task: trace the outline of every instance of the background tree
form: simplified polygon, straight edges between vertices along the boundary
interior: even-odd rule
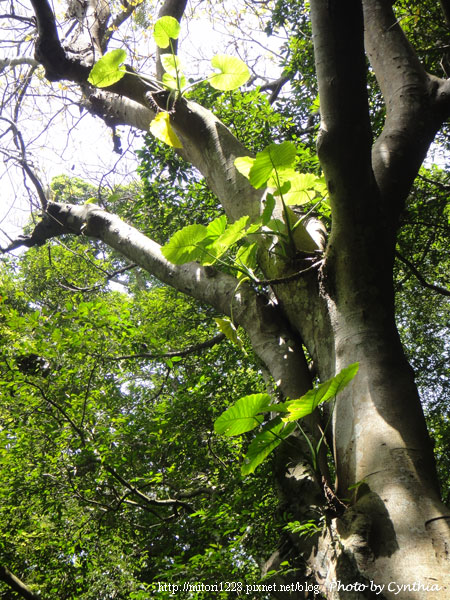
[[[32,590],[38,590],[43,597],[80,598],[146,598],[152,593],[152,581],[171,582],[184,578],[202,581],[222,578],[224,571],[237,579],[258,578],[258,563],[276,540],[276,531],[266,523],[270,514],[276,519],[276,498],[271,488],[265,489],[270,467],[243,487],[235,465],[242,452],[242,442],[213,436],[213,421],[232,396],[265,388],[251,359],[212,328],[211,313],[167,288],[157,286],[142,274],[135,281],[129,264],[117,269],[118,258],[98,254],[99,249],[78,238],[30,251],[2,268],[2,386],[1,435],[2,467],[0,508],[3,527],[1,561]],[[129,294],[108,289],[111,274],[129,288]],[[11,597],[9,587],[0,592],[1,597]]]
[[[422,5],[417,9],[383,0],[364,0],[359,3],[313,0],[310,20],[303,2],[293,3],[298,24],[306,27],[290,44],[293,59],[286,63],[285,80],[305,64],[305,84],[310,102],[319,90],[321,123],[317,141],[318,155],[327,185],[331,212],[322,210],[322,221],[331,224],[328,241],[309,238],[316,224],[296,227],[301,236],[293,236],[289,212],[279,205],[275,210],[279,236],[264,229],[258,239],[256,278],[240,283],[233,268],[192,263],[170,264],[152,238],[152,224],[145,226],[145,209],[135,215],[140,232],[100,206],[67,204],[50,200],[37,184],[44,216],[32,231],[12,242],[8,249],[44,244],[49,239],[68,234],[81,234],[101,241],[164,283],[227,316],[244,329],[256,356],[269,369],[278,394],[291,399],[300,397],[313,385],[308,359],[322,382],[354,362],[359,362],[359,374],[336,400],[328,440],[337,481],[332,482],[323,456],[320,461],[321,470],[312,469],[303,438],[292,436],[282,445],[273,466],[284,507],[289,507],[291,521],[321,523],[311,538],[292,528],[263,571],[277,570],[289,556],[291,571],[274,582],[308,581],[318,585],[326,598],[347,597],[356,581],[363,586],[354,597],[373,597],[373,584],[387,598],[422,598],[425,588],[431,599],[448,596],[448,511],[441,501],[433,454],[412,370],[401,346],[395,320],[393,273],[396,251],[404,267],[421,282],[430,283],[413,262],[419,250],[409,245],[409,259],[400,248],[410,233],[404,220],[407,197],[428,150],[449,115],[448,82],[439,63],[443,23],[434,6]],[[182,97],[173,102],[165,90],[128,70],[124,77],[104,91],[91,88],[87,82],[92,65],[111,40],[111,28],[133,11],[127,4],[117,16],[87,1],[75,24],[80,35],[62,45],[54,13],[45,1],[32,3],[37,23],[35,58],[44,68],[47,81],[69,81],[81,87],[85,107],[114,127],[124,123],[146,131],[154,115],[170,107],[170,122],[182,144],[179,155],[199,171],[231,223],[247,216],[253,224],[265,216],[265,179],[256,190],[235,167],[235,159],[260,149],[226,126],[206,108],[212,99],[203,98],[204,106]],[[293,112],[294,135],[311,133],[315,117],[307,123],[304,104],[286,104],[284,114]],[[436,253],[422,252],[427,268],[433,269],[433,291],[448,294],[444,281],[440,281]],[[317,442],[326,426],[327,415],[318,414],[309,421],[310,444]],[[298,169],[313,171],[317,166],[307,145],[299,150]],[[160,13],[181,19],[186,2],[165,2]],[[275,6],[275,23],[288,19],[281,3]],[[180,185],[180,193],[201,188],[200,180]],[[421,206],[420,189],[408,208],[410,215]],[[167,222],[154,231],[158,241],[166,241]],[[315,79],[312,71],[309,32],[314,43]],[[205,193],[204,202],[214,216],[212,199]],[[278,131],[274,137],[281,141],[290,135]],[[270,89],[274,101],[280,81]],[[332,583],[338,580],[344,585],[340,590]],[[407,588],[391,588],[392,581]],[[151,175],[147,187],[156,187]],[[438,237],[430,247],[439,248]]]

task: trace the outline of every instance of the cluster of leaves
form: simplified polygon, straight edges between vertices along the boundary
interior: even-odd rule
[[[182,69],[181,61],[175,53],[172,41],[178,39],[180,32],[180,24],[174,17],[164,16],[157,20],[154,27],[153,37],[156,44],[162,50],[170,48],[170,53],[161,53],[160,58],[164,73],[161,81],[141,74],[135,75],[151,84],[155,84],[168,91],[175,94],[174,99],[186,93],[190,87],[193,87],[206,80],[214,89],[221,91],[230,91],[238,88],[246,82],[250,76],[248,68],[239,58],[222,54],[215,55],[211,60],[211,66],[217,70],[202,80],[196,81],[187,86],[187,81]],[[126,52],[122,49],[116,49],[107,53],[97,61],[91,70],[88,79],[92,85],[102,88],[113,85],[122,79],[127,72],[126,68],[123,63],[126,59]],[[170,94],[167,109],[158,112],[150,124],[150,131],[158,139],[175,148],[182,148],[182,144],[170,123]]]
[[[313,468],[317,471],[317,459],[320,447],[324,439],[325,431],[315,447],[299,424],[299,420],[313,413],[320,404],[334,400],[336,395],[346,387],[357,373],[359,365],[356,363],[342,370],[335,376],[310,390],[300,398],[282,403],[273,404],[271,396],[266,393],[253,394],[242,397],[232,406],[225,411],[215,422],[215,432],[230,436],[240,435],[258,427],[262,430],[255,436],[247,451],[241,471],[242,475],[252,474],[271,452],[298,427],[303,435],[309,446],[311,454],[311,461]],[[283,417],[278,415],[267,422],[265,417],[266,413],[280,413]]]
[[[215,198],[197,171],[174,152],[169,146],[159,144],[153,136],[147,136],[145,145],[138,153],[140,161],[139,171],[143,186],[142,193],[135,194],[132,202],[122,200],[114,206],[124,218],[131,221],[158,243],[163,244],[177,231],[189,223],[206,225],[223,213]],[[265,95],[257,91],[246,92],[236,91],[225,94],[220,93],[207,86],[201,86],[194,89],[191,95],[195,100],[214,111],[221,120],[232,129],[240,140],[252,151],[259,152],[276,138],[285,138],[291,126],[290,120],[281,116],[270,106]],[[302,146],[297,146],[297,162],[301,162],[302,170],[317,173],[317,157]]]
[[[280,144],[270,144],[253,158],[246,156],[235,159],[235,166],[249,181],[254,188],[268,188],[265,199],[265,207],[260,219],[252,223],[249,216],[244,216],[234,223],[228,224],[226,216],[222,215],[207,225],[197,224],[188,225],[176,232],[162,250],[165,257],[176,265],[196,260],[205,266],[217,264],[231,267],[241,281],[248,280],[258,281],[256,275],[258,242],[252,240],[252,235],[259,234],[277,238],[280,242],[285,255],[293,255],[297,250],[310,251],[317,248],[302,224],[304,217],[298,218],[289,206],[321,202],[326,193],[326,186],[323,180],[312,173],[306,174],[298,173],[294,168],[298,156],[296,148],[291,142],[286,141]],[[281,203],[284,220],[272,217],[278,198]],[[227,262],[222,258],[234,248],[237,248],[231,260]]]

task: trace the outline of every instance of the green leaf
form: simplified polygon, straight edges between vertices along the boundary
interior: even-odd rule
[[[214,254],[218,257],[225,253],[230,247],[245,236],[247,232],[245,228],[250,217],[248,216],[243,216],[237,221],[226,227],[226,228],[222,234],[210,247]]]
[[[187,84],[186,79],[184,75],[179,73],[178,79],[174,76],[168,73],[164,73],[162,77],[162,81],[164,85],[168,88],[172,90],[177,90],[181,92],[185,88]]]
[[[321,384],[316,388],[310,390],[303,396],[300,399],[291,401],[287,407],[290,414],[282,420],[288,422],[300,419],[312,413],[319,404],[330,400],[336,396],[354,377],[358,371],[359,363],[354,363],[341,371],[334,377]]]
[[[256,270],[257,265],[257,257],[258,245],[255,241],[254,243],[244,245],[239,248],[236,254],[235,260],[235,264],[244,268],[250,271]],[[241,278],[245,274],[239,273],[237,278]]]
[[[312,103],[309,108],[309,111],[312,113],[317,113],[320,109],[320,101],[319,94],[317,94],[317,95]]]
[[[262,151],[257,154],[254,163],[249,172],[249,178],[251,185],[257,189],[266,185],[269,179],[274,172],[284,168],[292,167],[295,161],[296,153],[296,149],[293,143],[287,141],[280,144],[270,144]]]
[[[295,422],[287,425],[281,421],[280,417],[276,417],[265,426],[261,432],[257,434],[248,449],[245,458],[245,462],[240,469],[243,476],[253,473],[255,470],[272,451],[289,435],[295,430]]]
[[[275,198],[272,194],[268,193],[266,196],[265,201],[265,206],[262,214],[261,219],[263,225],[267,225],[269,222],[272,216],[273,211],[275,207]]]
[[[182,264],[196,260],[203,254],[203,248],[199,245],[208,235],[207,229],[204,225],[194,224],[185,227],[175,233],[172,237],[161,249],[162,254],[166,259],[175,264]]]
[[[221,215],[208,224],[207,228],[209,237],[216,238],[223,234],[227,226],[227,218],[225,215]]]
[[[164,16],[159,19],[155,23],[153,36],[156,43],[158,47],[163,49],[168,47],[170,43],[170,39],[177,39],[179,35],[180,31],[180,25],[178,21],[173,17],[169,16]]]
[[[283,192],[283,198],[286,205],[300,205],[314,199],[317,193],[317,181],[319,178],[315,175],[310,173],[302,174],[297,172],[292,169],[279,170],[279,181],[283,184],[289,182],[291,187],[285,192]],[[269,180],[269,185],[276,185],[276,182],[271,180]]]
[[[243,343],[237,332],[237,330],[230,318],[214,318],[215,321],[221,331],[231,342],[235,344],[245,353],[245,349],[244,348]]]
[[[176,148],[182,148],[181,142],[170,124],[170,117],[169,113],[164,111],[157,114],[150,124],[150,131],[156,138],[170,146]]]
[[[171,75],[176,77],[177,73],[181,74],[182,69],[180,59],[175,55],[166,53],[168,54],[162,54],[160,58],[162,66],[167,73]]]
[[[212,67],[219,69],[220,72],[212,74],[208,79],[211,86],[216,89],[222,91],[230,91],[238,88],[244,84],[250,77],[250,73],[245,63],[241,60],[239,58],[222,54],[218,54],[212,58],[211,63]]]
[[[180,91],[186,86],[186,79],[182,71],[181,63],[178,57],[172,54],[163,54],[161,57],[161,63],[166,72],[163,74],[162,81],[168,88]]]
[[[100,88],[111,86],[118,81],[125,75],[126,71],[125,67],[121,66],[126,58],[126,52],[122,49],[116,49],[107,53],[97,61],[91,70],[88,79],[89,82],[93,85]]]
[[[263,421],[263,416],[260,414],[265,412],[271,401],[269,394],[261,393],[257,394],[253,394],[242,397],[232,406],[228,409],[215,421],[214,426],[215,432],[229,436],[234,436],[244,433],[253,429]],[[260,418],[256,418],[258,414]]]
[[[249,180],[249,174],[250,170],[254,164],[255,159],[248,156],[242,156],[244,157],[239,157],[235,159],[234,164],[237,170],[245,177]]]

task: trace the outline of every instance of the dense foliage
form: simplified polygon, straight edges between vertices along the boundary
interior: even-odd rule
[[[150,285],[143,274],[130,275],[131,291],[112,290],[105,279],[105,258],[96,250],[77,241],[65,246],[58,245],[30,252],[2,266],[2,375],[1,442],[2,470],[0,511],[2,522],[8,525],[2,537],[2,558],[45,597],[57,594],[61,598],[136,598],[153,581],[169,581],[188,576],[190,580],[222,579],[225,573],[234,578],[257,571],[257,562],[274,542],[275,531],[268,528],[267,516],[275,511],[275,498],[263,485],[265,473],[241,483],[236,465],[242,450],[240,445],[212,435],[212,422],[235,396],[264,388],[252,358],[227,342],[197,351],[193,347],[217,335],[210,314],[169,289]]]

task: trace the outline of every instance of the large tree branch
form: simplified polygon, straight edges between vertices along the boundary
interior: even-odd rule
[[[31,235],[18,237],[4,252],[23,245],[29,247],[42,245],[49,239],[66,234],[86,235],[100,240],[166,284],[215,308],[218,312],[232,317],[235,323],[243,327],[249,336],[255,352],[267,367],[285,395],[293,399],[300,396],[310,387],[310,376],[300,341],[293,332],[278,308],[246,284],[240,285],[236,278],[211,267],[205,267],[193,262],[176,266],[165,259],[159,245],[117,217],[92,204],[79,206],[49,202],[42,221],[38,223]]]
[[[250,154],[231,132],[209,111],[194,103],[181,98],[172,109],[172,122],[183,144],[181,154],[203,174],[209,185],[222,204],[230,220],[234,220],[244,215],[249,215],[253,218],[260,214],[261,191],[254,190],[245,178],[236,171],[234,164],[234,158]],[[61,47],[54,17],[47,0],[31,0],[36,13],[39,33],[36,45],[36,57],[46,69],[46,76],[51,81],[70,80],[83,86],[89,98],[89,106],[94,108],[95,112],[106,120],[117,122],[123,121],[147,130],[152,116],[159,105],[165,108],[167,101],[166,93],[157,90],[142,79],[129,73],[105,92],[95,91],[86,83],[91,67],[85,63],[84,57],[73,53],[69,54]],[[178,2],[176,7],[180,13],[183,2]]]
[[[214,116],[212,112],[193,102],[182,99],[177,102],[175,110],[172,115],[172,123],[183,144],[179,154],[199,170],[205,178],[209,186],[219,199],[231,222],[247,214],[253,219],[260,215],[262,191],[254,189],[249,183],[236,169],[234,165],[235,158],[250,154],[229,129]],[[155,108],[150,108],[144,94],[130,94],[130,90],[119,90],[119,96],[115,91],[116,85],[106,91],[93,90],[89,92],[85,105],[92,113],[98,115],[108,124],[126,124],[147,131],[150,123],[155,115]],[[120,95],[120,91],[127,91],[125,95]]]
[[[426,73],[394,14],[391,0],[364,0],[365,43],[368,56],[377,78],[386,106],[386,119],[384,129],[373,147],[373,166],[376,179],[387,212],[396,217],[402,209],[404,201],[431,144],[439,128],[450,113],[450,105],[448,93],[448,83]]]
[[[0,565],[0,580],[4,581],[5,583],[22,597],[28,600],[42,600],[41,595],[35,593],[24,583],[11,572],[6,566]]]
[[[321,125],[318,143],[318,151],[329,189],[332,202],[342,208],[344,203],[353,210],[363,207],[364,199],[361,195],[361,189],[356,193],[358,179],[371,182],[371,160],[370,153],[372,138],[369,118],[365,63],[362,28],[362,9],[358,2],[335,0],[312,0],[311,5],[311,20],[313,29],[314,49],[320,99]]]
[[[322,280],[329,298],[346,298],[347,310],[358,310],[362,300],[361,290],[372,289],[374,279],[380,289],[384,289],[384,281],[379,273],[386,273],[393,236],[378,233],[384,228],[379,202],[379,195],[372,169],[372,137],[367,89],[363,29],[363,16],[361,3],[349,0],[311,0],[311,10],[316,68],[319,85],[321,126],[318,142],[318,153],[328,186],[333,219],[331,233],[324,266]],[[373,223],[379,223],[379,230],[373,228]],[[367,263],[374,267],[370,272],[366,267]],[[371,298],[368,292],[367,301]]]

